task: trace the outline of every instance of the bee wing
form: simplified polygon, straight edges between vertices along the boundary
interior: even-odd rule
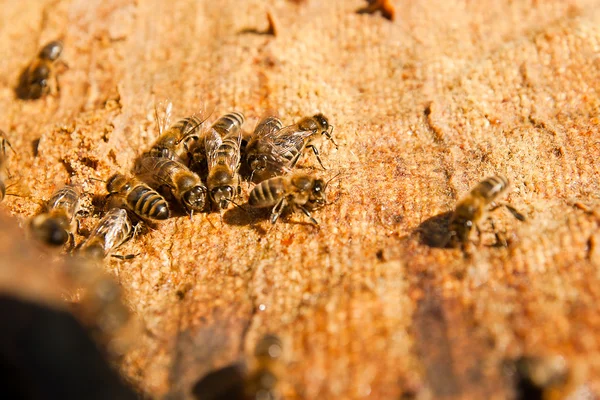
[[[206,158],[207,156],[209,170],[213,168],[217,164],[218,158],[218,148],[222,145],[223,141],[221,137],[217,131],[211,128],[206,134],[204,139],[205,143]]]
[[[126,211],[121,208],[111,208],[99,222],[88,239],[89,240],[95,237],[103,237],[103,243],[105,252],[108,253],[120,246],[127,238],[131,230],[131,223]]]
[[[143,157],[137,161],[135,165],[134,172],[137,178],[146,183],[153,185],[166,186],[170,188],[174,188],[173,183],[173,172],[175,172],[175,168],[166,168],[163,166],[167,163],[178,163],[167,158],[157,157]]]
[[[273,138],[277,132],[282,128],[282,123],[280,119],[272,115],[268,115],[260,120],[257,125],[248,143],[247,148],[251,148],[259,140],[268,140],[268,138]]]
[[[303,147],[307,137],[311,135],[313,131],[304,131],[299,129],[297,125],[292,125],[281,129],[276,132],[270,137],[265,137],[264,141],[268,146],[269,150],[267,154],[267,157],[274,162],[285,163],[289,160],[285,159],[285,155]]]
[[[240,164],[241,157],[241,153],[240,149],[242,138],[242,130],[238,130],[227,134],[223,140],[223,144],[228,147],[230,147],[231,151],[226,152],[227,156],[225,162],[229,167],[233,171],[237,171]]]
[[[164,100],[155,105],[155,118],[157,126],[159,131],[159,135],[162,135],[165,130],[170,126],[170,121],[172,109],[172,102],[169,100]]]

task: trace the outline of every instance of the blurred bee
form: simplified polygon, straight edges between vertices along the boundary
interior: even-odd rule
[[[134,230],[132,223],[125,209],[114,207],[109,210],[99,221],[88,238],[79,249],[80,253],[92,259],[101,259],[109,255],[119,258],[131,258],[127,256],[124,257],[112,254],[117,248],[133,236]]]
[[[55,64],[63,50],[63,43],[58,40],[50,42],[43,47],[37,56],[21,75],[19,85],[17,89],[17,94],[20,99],[38,99],[45,95],[49,92],[53,92],[57,90],[57,82],[54,74]]]
[[[241,191],[239,184],[239,179],[238,172],[241,156],[240,150],[241,138],[241,127],[245,120],[243,115],[238,112],[234,112],[225,115],[218,119],[213,125],[207,135],[205,141],[205,145],[208,164],[208,170],[207,185],[211,201],[221,210],[227,208],[229,204]]]
[[[143,218],[157,220],[164,220],[170,217],[170,211],[166,200],[157,192],[144,183],[135,178],[123,176],[125,175],[118,173],[112,176],[106,183],[106,188],[110,196],[118,196],[134,213]]]
[[[571,399],[586,399],[592,397],[586,384],[587,372],[585,366],[575,360],[569,362],[561,355],[541,355],[537,356],[523,356],[513,361],[513,365],[507,365],[514,370],[517,385],[517,398],[524,399],[530,398],[548,400]]]
[[[507,203],[497,204],[494,201],[506,192],[509,186],[509,182],[505,177],[499,176],[493,176],[485,179],[474,187],[457,205],[451,217],[449,225],[449,236],[448,241],[453,246],[459,243],[464,247],[468,241],[473,225],[480,236],[481,232],[479,224],[488,211],[492,211],[504,205],[519,221],[524,221],[525,217]]]
[[[169,126],[170,115],[172,108],[172,103],[168,102],[165,108],[164,115],[160,116],[157,108],[155,108],[155,116],[159,130],[159,137],[144,156],[155,157],[162,157],[177,161],[181,161],[176,151],[179,144],[185,139],[189,137],[197,137],[197,132],[205,120],[196,114],[182,119],[174,124]]]
[[[275,177],[264,181],[255,186],[250,193],[248,203],[250,207],[259,208],[273,207],[270,220],[274,224],[277,220],[285,207],[289,205],[295,208],[299,208],[310,220],[313,224],[318,225],[318,223],[312,216],[310,211],[323,207],[326,203],[326,190],[328,183],[323,180],[304,174],[299,174],[290,176]]]
[[[207,189],[202,183],[201,179],[184,165],[176,161],[167,158],[149,157],[141,157],[137,162],[134,170],[137,177],[151,185],[155,185],[158,187],[167,186],[173,195],[191,215],[196,211],[200,211],[204,209]]]
[[[276,336],[269,334],[261,338],[257,344],[254,355],[254,367],[246,378],[244,386],[245,398],[249,400],[271,400],[282,399],[281,394],[278,388],[278,383],[282,368],[283,368],[281,358],[283,351],[282,341]]]
[[[34,217],[30,222],[30,226],[33,236],[45,243],[52,246],[62,246],[71,238],[73,241],[73,235],[71,231],[71,224],[74,216],[78,210],[80,195],[80,190],[76,187],[72,185],[66,185],[55,192],[46,203],[44,212]]]
[[[281,121],[275,117],[269,116],[259,122],[246,148],[247,162],[252,172],[252,175],[256,174],[265,178],[285,174],[295,167],[305,149],[311,148],[322,168],[325,169],[316,145],[323,135],[338,148],[331,135],[330,129],[332,128],[325,116],[320,113],[311,117],[307,117],[290,126],[281,128]]]

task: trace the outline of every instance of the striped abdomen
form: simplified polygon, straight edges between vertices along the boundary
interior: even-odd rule
[[[222,116],[212,125],[212,129],[218,132],[221,136],[225,136],[231,133],[236,133],[240,130],[242,126],[245,121],[245,118],[243,114],[239,112],[232,112]]]
[[[53,193],[47,203],[47,209],[48,213],[65,215],[68,220],[71,221],[76,211],[79,202],[80,194],[77,188],[71,185],[67,185]]]
[[[168,204],[164,198],[157,192],[144,184],[138,184],[127,195],[126,200],[129,207],[138,215],[144,218],[160,220],[167,219],[170,215]]]
[[[487,178],[478,184],[472,191],[472,195],[485,199],[486,203],[490,203],[506,190],[508,188],[509,182],[505,177],[499,176],[493,176]]]
[[[227,135],[223,140],[220,146],[218,147],[216,156],[216,165],[224,165],[229,164],[230,160],[238,160],[239,165],[240,151],[240,143],[238,139],[235,135]],[[231,166],[235,169],[237,169],[237,166]]]
[[[276,178],[269,179],[260,183],[253,188],[249,196],[248,204],[252,207],[260,208],[273,206],[285,195],[286,179],[288,178],[280,177],[274,177]]]

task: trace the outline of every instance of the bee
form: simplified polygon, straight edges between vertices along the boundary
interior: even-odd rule
[[[240,150],[241,138],[241,127],[245,120],[243,115],[238,112],[234,112],[225,115],[218,119],[213,125],[209,131],[205,140],[205,145],[208,164],[208,169],[207,186],[211,200],[220,209],[226,209],[233,198],[241,192],[239,181],[238,172],[241,156]]]
[[[255,349],[254,356],[255,366],[246,378],[244,385],[245,398],[255,400],[265,399],[270,400],[281,399],[281,394],[278,388],[278,382],[281,375],[282,365],[281,358],[283,351],[282,341],[275,335],[269,334],[262,337],[257,344]]]
[[[450,219],[449,226],[449,236],[448,240],[451,244],[460,243],[465,246],[468,241],[473,225],[480,236],[481,232],[479,223],[487,212],[492,211],[504,205],[519,221],[524,221],[526,218],[510,205],[505,203],[498,204],[494,201],[505,193],[509,186],[509,181],[505,177],[499,176],[493,176],[485,179],[475,186],[457,205]]]
[[[57,90],[57,86],[56,77],[53,76],[56,63],[60,56],[63,50],[63,44],[59,39],[48,43],[41,49],[37,56],[21,75],[19,86],[17,89],[18,96],[22,99],[38,99],[45,95],[51,91]]]
[[[67,185],[54,192],[50,199],[46,202],[45,211],[33,218],[30,223],[31,230],[35,238],[49,245],[54,246],[63,246],[70,238],[73,239],[71,231],[71,223],[75,214],[78,210],[80,195],[80,190],[76,187],[72,185]]]
[[[328,183],[321,179],[305,174],[296,174],[298,175],[275,177],[264,181],[255,186],[250,193],[248,203],[250,207],[259,208],[273,207],[271,213],[270,221],[274,224],[277,220],[285,207],[289,205],[293,207],[298,208],[308,217],[313,224],[318,225],[318,223],[312,216],[310,211],[323,207],[326,203],[326,190]]]
[[[325,169],[316,144],[323,135],[337,147],[330,132],[332,128],[324,114],[318,114],[311,117],[306,117],[295,124],[281,128],[281,122],[277,117],[269,116],[259,122],[246,148],[246,159],[253,175],[257,173],[261,174],[266,172],[270,177],[285,174],[294,168],[306,148],[311,148],[322,168]]]
[[[151,185],[165,186],[169,188],[174,197],[181,203],[184,208],[192,214],[196,211],[200,211],[204,209],[207,189],[202,183],[201,179],[184,165],[176,161],[167,158],[149,157],[141,157],[137,162],[134,171],[137,177]]]
[[[106,183],[106,188],[110,195],[118,196],[134,213],[143,218],[157,220],[164,220],[170,217],[170,211],[166,200],[157,192],[144,183],[135,178],[127,177],[123,174],[117,173],[112,176]]]
[[[159,130],[159,137],[144,156],[157,157],[162,157],[178,161],[182,161],[176,151],[179,144],[185,139],[192,137],[198,137],[197,132],[203,124],[205,120],[196,114],[182,119],[170,126],[168,126],[173,103],[168,102],[164,111],[164,116],[159,116],[159,111],[155,107],[155,118],[157,122]]]
[[[100,220],[93,230],[89,237],[85,240],[78,251],[92,259],[101,259],[109,255],[119,258],[129,258],[112,254],[117,248],[133,236],[134,230],[132,223],[125,209],[114,207],[109,210]]]

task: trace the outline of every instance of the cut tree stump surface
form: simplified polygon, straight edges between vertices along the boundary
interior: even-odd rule
[[[484,1],[396,0],[396,21],[355,12],[365,1],[108,0],[3,1],[0,31],[0,128],[5,130],[16,153],[9,152],[9,183],[16,181],[30,188],[33,198],[7,197],[1,206],[25,224],[57,187],[69,181],[83,185],[83,207],[93,212],[80,221],[85,233],[98,221],[93,194],[105,194],[102,181],[116,171],[130,172],[134,161],[158,137],[153,108],[159,101],[172,100],[175,118],[214,108],[209,121],[233,109],[245,113],[247,132],[269,108],[277,111],[286,125],[321,111],[331,120],[339,149],[324,141],[320,151],[328,171],[321,171],[313,155],[306,153],[299,167],[327,178],[341,174],[328,188],[330,204],[313,214],[320,224],[317,229],[300,213],[288,215],[271,227],[267,212],[230,209],[225,212],[174,217],[145,228],[118,252],[139,255],[130,261],[107,259],[104,267],[124,288],[127,303],[145,327],[118,366],[135,388],[152,398],[192,398],[191,388],[203,375],[251,355],[256,341],[265,333],[276,332],[285,346],[283,383],[289,398],[324,399],[359,398],[386,399],[412,395],[422,398],[503,398],[515,396],[514,377],[506,373],[505,363],[522,355],[562,355],[570,365],[583,365],[585,390],[600,396],[600,277],[599,216],[572,206],[576,201],[599,210],[600,1],[551,0]],[[488,222],[472,256],[436,245],[457,200],[482,179],[496,173],[510,178],[512,190],[506,199],[528,217],[522,224],[503,209],[493,212],[495,227],[508,239],[508,247],[498,247]],[[20,73],[43,44],[58,37],[65,43],[59,94],[34,101],[16,100],[14,89]],[[0,273],[1,291],[53,303],[58,296],[33,284],[20,285],[34,269],[26,273]],[[247,32],[267,30],[267,10],[275,17],[277,36]],[[15,246],[0,246],[4,266]]]

